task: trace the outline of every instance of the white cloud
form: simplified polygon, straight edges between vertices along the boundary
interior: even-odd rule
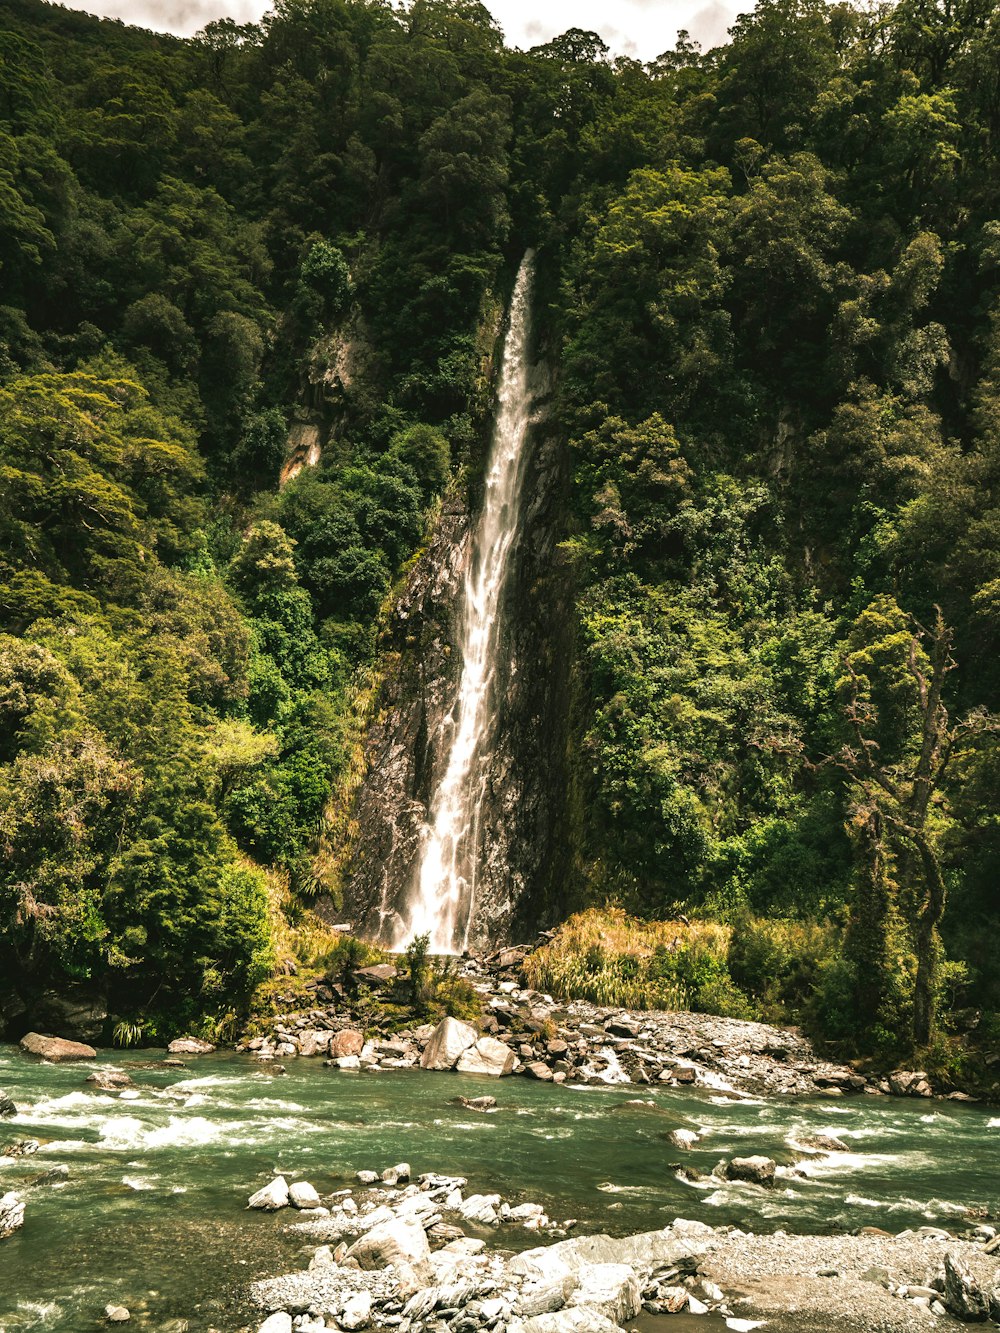
[[[607,0],[549,0],[539,18],[539,6],[526,0],[486,0],[487,6],[503,28],[509,45],[527,48],[557,36],[571,27],[597,31],[614,52],[649,61],[674,45],[677,28],[687,28],[706,48],[724,41],[738,8],[728,0],[617,0],[609,22]],[[181,35],[189,35],[214,19],[228,17],[240,22],[257,20],[269,6],[265,0],[81,0],[70,7]]]

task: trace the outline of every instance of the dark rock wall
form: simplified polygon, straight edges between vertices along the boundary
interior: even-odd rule
[[[542,425],[534,427],[529,442],[521,531],[508,574],[495,679],[496,716],[483,761],[485,792],[478,834],[476,895],[470,943],[475,948],[527,935],[557,914],[570,870],[566,813],[569,688],[573,650],[572,594],[569,570],[556,547],[564,512],[567,464],[562,443]],[[388,667],[375,719],[367,737],[367,775],[355,796],[354,823],[357,833],[346,879],[343,915],[358,933],[382,939],[391,934],[391,914],[405,902],[418,870],[420,832],[427,819],[428,805],[448,759],[441,724],[454,704],[462,665],[454,640],[465,569],[471,546],[470,505],[454,495],[446,505],[432,543],[411,573],[396,608],[389,634]]]

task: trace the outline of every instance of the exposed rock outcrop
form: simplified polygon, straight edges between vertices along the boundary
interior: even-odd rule
[[[54,1063],[96,1058],[97,1052],[92,1046],[56,1037],[47,1036],[31,1031],[20,1040],[20,1047],[26,1052],[38,1056],[47,1061]]]

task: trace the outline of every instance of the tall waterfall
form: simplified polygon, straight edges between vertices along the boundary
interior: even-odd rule
[[[518,272],[503,351],[498,406],[488,463],[484,501],[464,582],[458,646],[462,656],[462,671],[456,703],[442,727],[447,754],[446,767],[430,803],[428,822],[422,834],[419,865],[393,946],[399,950],[418,935],[429,934],[432,953],[460,953],[467,945],[475,901],[479,823],[488,777],[488,748],[495,705],[492,688],[500,640],[501,600],[519,525],[531,397],[528,348],[533,252],[527,251]]]

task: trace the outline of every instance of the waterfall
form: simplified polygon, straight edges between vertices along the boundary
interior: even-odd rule
[[[475,902],[479,821],[489,773],[489,741],[495,709],[492,686],[500,641],[502,596],[519,527],[527,437],[531,406],[528,347],[533,252],[527,252],[520,266],[511,303],[509,326],[504,342],[496,417],[487,468],[484,502],[476,529],[464,582],[458,646],[463,660],[457,699],[441,730],[448,755],[444,772],[430,802],[428,821],[422,832],[419,865],[392,945],[399,950],[416,936],[429,934],[432,953],[456,953],[466,949]]]

